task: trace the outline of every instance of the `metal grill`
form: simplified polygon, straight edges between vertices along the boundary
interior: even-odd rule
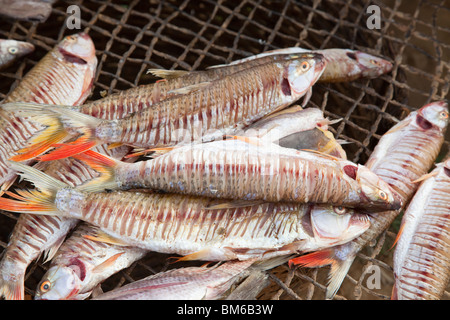
[[[357,49],[376,55],[384,56],[394,64],[392,72],[377,79],[338,84],[316,84],[309,106],[321,108],[330,119],[343,118],[332,130],[336,137],[352,143],[344,146],[350,160],[364,164],[382,134],[411,111],[431,101],[449,99],[450,67],[450,0],[423,0],[348,1],[334,0],[282,1],[247,0],[239,1],[213,0],[131,1],[93,1],[57,1],[53,6],[52,13],[45,23],[4,20],[0,22],[0,37],[29,41],[36,46],[35,52],[1,73],[0,100],[4,97],[37,62],[57,43],[65,36],[82,30],[70,30],[66,28],[67,9],[68,5],[78,5],[81,11],[81,29],[89,33],[95,44],[99,61],[94,91],[89,100],[101,98],[104,93],[110,93],[155,81],[153,77],[145,74],[148,68],[159,68],[193,70],[224,63],[272,49],[296,46],[312,49],[337,48]],[[398,229],[399,219],[386,232],[358,255],[335,299],[389,299],[393,284],[391,244]],[[259,295],[259,299],[324,299],[328,267],[316,269],[289,269],[286,264],[266,272],[270,283]],[[169,268],[186,266],[186,263],[169,264],[167,255],[151,253],[143,259],[104,282],[102,287],[105,291]],[[26,277],[26,294],[31,298],[47,267],[39,261],[29,267]],[[4,251],[17,216],[6,212],[0,212],[0,252]],[[381,7],[381,23],[379,29],[369,29],[366,23],[370,15],[366,10],[368,4]],[[379,266],[381,271],[381,286],[375,289],[369,281],[372,265]],[[448,151],[450,132],[448,132],[442,155]],[[442,299],[450,299],[448,289]]]

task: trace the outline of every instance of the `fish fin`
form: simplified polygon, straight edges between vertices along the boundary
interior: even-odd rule
[[[259,139],[254,137],[250,137],[233,135],[225,135],[226,140],[238,140],[257,146],[261,146],[265,144]]]
[[[351,257],[344,260],[334,259],[332,265],[331,263],[331,268],[329,276],[329,280],[327,286],[326,299],[333,299],[340,287],[353,262],[354,258],[355,257]]]
[[[182,70],[176,70],[156,69],[148,69],[146,73],[149,74],[149,73],[157,77],[159,77],[165,79],[174,79],[182,76],[190,72]]]
[[[404,224],[402,223],[397,234],[395,239],[392,245],[389,250],[392,250],[395,246],[399,240],[404,229]]]
[[[61,215],[54,202],[54,197],[57,191],[64,187],[67,187],[68,185],[33,168],[20,163],[10,162],[11,167],[15,170],[21,172],[21,176],[35,185],[36,189],[28,190],[30,189],[17,190],[15,194],[9,191],[4,192],[13,199],[1,197],[0,200],[0,209],[13,212],[20,213],[51,215]]]
[[[82,136],[75,141],[63,144],[53,145],[57,147],[56,149],[48,153],[38,157],[37,159],[41,161],[50,161],[67,158],[86,151],[97,145],[98,141],[93,141],[88,137]]]
[[[2,296],[6,300],[24,300],[24,275],[19,276],[13,280],[8,281],[4,279],[0,280],[0,299]]]
[[[91,292],[90,296],[93,298],[95,298],[100,295],[104,293],[102,289],[100,282],[99,284],[97,284]]]
[[[299,150],[302,151],[314,153],[325,158],[336,161],[340,161],[341,159],[338,158],[328,154],[324,153],[323,152],[311,149],[303,149]]]
[[[202,89],[207,87],[211,85],[211,82],[207,81],[209,82],[203,82],[192,85],[187,86],[171,90],[170,89],[167,93],[167,95],[175,95],[188,94]]]
[[[207,206],[203,208],[207,210],[212,210],[229,209],[247,207],[257,205],[259,205],[265,202],[264,200],[232,200],[234,201],[229,201]]]
[[[291,267],[299,265],[299,266],[311,268],[320,267],[328,265],[333,263],[335,261],[333,260],[334,252],[330,249],[326,249],[324,250],[318,251],[306,254],[289,260],[289,266]]]
[[[1,185],[0,190],[0,197],[13,185],[17,178],[17,176],[15,176],[7,180]]]
[[[411,182],[413,183],[417,183],[425,180],[434,176],[438,174],[438,172],[437,171],[433,171],[427,174],[422,175],[421,177]]]
[[[155,147],[157,148],[143,149],[139,150],[135,152],[133,152],[125,156],[125,158],[130,158],[138,156],[146,155],[146,154],[151,152],[155,152],[158,156],[166,153],[169,152],[175,148],[176,147]]]
[[[123,146],[123,143],[119,142],[114,142],[116,143],[112,143],[108,144],[107,149],[109,150]]]
[[[343,118],[333,119],[335,120],[330,120],[327,118],[317,122],[317,126],[320,127],[324,127],[338,123],[343,120]]]
[[[4,109],[24,115],[29,117],[31,121],[35,121],[47,127],[38,133],[30,139],[30,145],[17,151],[18,155],[12,157],[11,160],[18,161],[24,161],[35,157],[44,152],[57,143],[62,141],[71,135],[67,129],[80,133],[83,135],[74,142],[69,143],[69,147],[64,148],[64,154],[61,150],[57,153],[58,157],[54,154],[53,156],[48,155],[42,156],[40,160],[44,161],[67,157],[76,152],[81,152],[80,149],[89,148],[98,143],[95,138],[94,133],[97,127],[102,120],[70,109],[70,106],[64,106],[16,102],[18,103],[9,103],[2,105]],[[83,145],[83,147],[73,148],[78,143]]]
[[[315,252],[314,252],[289,260],[289,266],[298,265],[311,268],[324,266],[331,265],[331,268],[329,276],[329,280],[327,286],[326,299],[332,299],[335,295],[340,287],[349,269],[353,262],[355,256],[353,255],[343,260],[337,258],[334,251],[338,249],[330,248]]]
[[[115,181],[115,169],[120,163],[120,161],[113,158],[97,152],[89,150],[75,155],[72,157],[86,163],[90,167],[96,171],[100,173],[100,175],[98,178],[92,179],[86,182],[81,185],[77,186],[77,189],[86,192],[95,192],[102,191],[106,189],[117,189],[117,184]]]
[[[65,237],[64,236],[59,238],[57,242],[54,243],[54,245],[47,249],[44,253],[44,259],[43,263],[45,263],[51,261],[64,241],[65,239]]]
[[[391,296],[390,300],[398,300],[398,296],[397,287],[395,283],[394,284],[392,290]]]
[[[112,236],[108,234],[101,230],[98,230],[95,235],[83,235],[84,238],[94,241],[106,243],[119,246],[129,246],[129,244],[122,240]]]
[[[175,262],[185,261],[200,260],[209,260],[205,258],[209,257],[210,251],[209,247],[201,250],[184,256],[179,258],[178,259],[177,257]]]
[[[301,105],[304,109],[305,107],[308,103],[312,95],[312,88],[311,86],[305,94]]]
[[[284,109],[274,113],[271,113],[260,119],[259,121],[264,120],[270,119],[275,117],[280,116],[284,114],[289,114],[298,112],[304,109],[299,105],[294,105],[294,106]]]
[[[106,269],[113,265],[118,258],[122,255],[126,253],[124,252],[120,252],[110,257],[97,266],[92,270],[94,273],[98,273],[100,274]]]

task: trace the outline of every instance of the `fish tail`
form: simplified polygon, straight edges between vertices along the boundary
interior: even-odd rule
[[[100,177],[90,180],[77,188],[86,192],[95,192],[102,191],[106,189],[117,189],[118,186],[115,180],[116,174],[115,174],[117,166],[122,162],[113,158],[100,153],[96,152],[92,150],[88,150],[84,152],[75,155],[72,157],[85,162],[89,166],[96,171],[100,173]]]
[[[0,279],[0,298],[2,297],[6,300],[24,300],[24,276],[22,275],[21,277],[10,280]]]
[[[340,287],[348,271],[354,260],[355,256],[350,250],[344,260],[335,255],[339,248],[331,248],[311,253],[289,260],[289,267],[297,266],[310,267],[308,268],[320,267],[328,265],[331,265],[331,269],[327,286],[326,299],[333,299]]]
[[[59,213],[54,201],[55,196],[58,190],[67,186],[66,184],[54,178],[47,175],[36,169],[20,163],[10,162],[11,167],[16,171],[21,172],[21,176],[26,180],[32,182],[36,187],[36,189],[22,189],[16,190],[16,193],[5,191],[5,194],[11,198],[0,197],[0,209],[12,212],[20,213],[39,214],[44,214],[55,215]]]
[[[99,143],[95,137],[95,128],[100,124],[101,120],[91,116],[72,110],[70,106],[51,105],[30,103],[15,102],[2,105],[2,109],[28,117],[32,121],[39,123],[46,127],[30,139],[29,145],[17,151],[17,155],[13,156],[10,160],[17,161],[23,161],[38,157],[42,161],[47,161],[65,158],[89,149]],[[64,141],[73,136],[74,131],[80,134],[75,141],[64,143]],[[44,155],[42,154],[56,146],[57,148]]]

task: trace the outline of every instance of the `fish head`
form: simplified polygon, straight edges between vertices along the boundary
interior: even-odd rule
[[[362,77],[370,78],[374,78],[391,71],[393,66],[392,63],[384,59],[359,51],[350,51],[346,54],[351,60],[356,62],[359,69],[360,69],[360,73]]]
[[[320,243],[320,246],[327,247],[345,243],[355,239],[369,228],[371,224],[369,215],[364,213],[359,213],[354,209],[328,205],[315,205],[311,210],[310,217],[311,225],[316,242]]]
[[[361,190],[360,196],[361,202],[361,206],[371,211],[399,210],[402,206],[403,202],[399,194],[395,191],[384,181],[377,175],[366,167],[361,165],[346,165],[343,169],[344,173],[351,178],[357,181]]]
[[[287,64],[283,77],[283,80],[287,82],[290,90],[283,90],[302,97],[320,77],[325,69],[326,62],[322,54],[318,53],[305,53],[298,55],[290,55],[290,59]]]
[[[425,105],[417,111],[416,119],[416,123],[420,128],[424,130],[428,130],[433,128],[437,128],[441,133],[445,130],[448,124],[449,118],[448,104],[444,101],[437,101]]]
[[[77,274],[76,269],[70,267],[64,266],[53,266],[46,273],[41,281],[38,285],[35,296],[35,300],[65,300],[70,299],[76,295],[77,295],[80,290],[81,286],[81,280]]]
[[[75,34],[66,36],[63,40],[59,43],[58,48],[60,52],[64,57],[67,60],[74,63],[84,64],[88,64],[95,60],[96,60],[95,52],[95,48],[94,44],[92,40],[86,33],[82,32],[82,33]]]
[[[20,57],[28,54],[34,51],[35,48],[33,44],[26,42],[19,41],[13,40],[4,40],[1,42],[1,46],[5,48],[4,49],[3,51],[8,53],[11,57]]]
[[[86,74],[80,94],[80,96],[78,100],[74,102],[75,105],[83,102],[88,97],[92,90],[98,61],[95,52],[95,47],[93,42],[89,35],[84,32],[67,36],[61,41],[57,47],[57,48],[63,60],[69,63],[73,63],[77,68],[81,68],[85,70]]]

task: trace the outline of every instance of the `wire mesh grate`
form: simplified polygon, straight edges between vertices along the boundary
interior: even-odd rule
[[[96,100],[107,94],[157,80],[145,72],[149,68],[200,70],[212,65],[224,63],[272,49],[296,46],[312,49],[335,48],[351,48],[386,57],[394,66],[392,72],[377,79],[357,81],[339,84],[315,84],[310,106],[321,108],[330,119],[343,119],[331,129],[336,137],[352,143],[345,145],[349,160],[364,164],[383,133],[410,112],[431,101],[449,99],[450,22],[447,18],[450,10],[450,1],[395,0],[371,1],[312,0],[308,1],[280,1],[246,0],[240,2],[223,0],[179,1],[111,1],[57,1],[53,6],[52,14],[45,23],[4,20],[0,22],[0,37],[29,41],[36,46],[35,52],[1,73],[0,100],[4,97],[37,62],[57,43],[65,36],[81,30],[70,30],[66,27],[67,9],[68,5],[78,5],[81,13],[81,29],[89,34],[94,41],[99,62],[92,95],[88,100]],[[359,254],[335,299],[389,299],[393,281],[392,270],[392,251],[388,250],[398,228],[397,220],[386,233]],[[283,265],[268,272],[270,283],[259,295],[260,299],[324,299],[328,268],[292,270]],[[168,265],[167,255],[150,253],[147,257],[107,280],[103,285],[104,291],[168,268],[184,266],[180,264]],[[31,297],[47,266],[40,261],[29,266],[26,281],[26,293]],[[0,251],[4,250],[16,219],[16,215],[0,212]],[[365,9],[372,4],[382,9],[380,29],[369,29],[366,23],[369,16]],[[378,265],[382,271],[382,289],[370,289],[367,281],[372,265]],[[448,132],[442,154],[446,153],[450,141]],[[448,299],[450,295],[447,290],[443,299]]]

